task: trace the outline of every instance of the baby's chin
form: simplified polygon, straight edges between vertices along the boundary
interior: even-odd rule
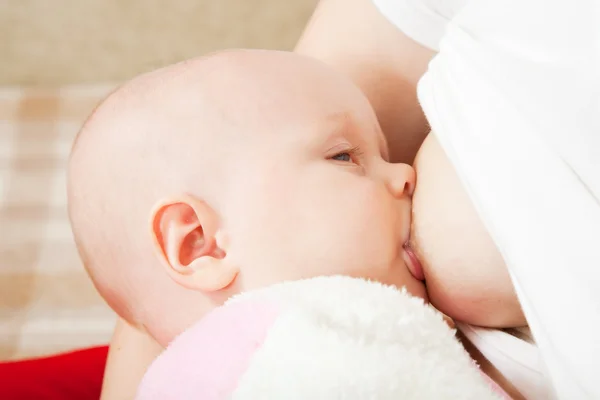
[[[409,285],[408,282],[405,286],[408,292],[412,295],[419,298],[423,299],[425,303],[429,304],[429,298],[426,287],[424,282],[414,279]]]
[[[414,277],[404,260],[399,259],[392,268],[392,275],[386,283],[390,284],[400,289],[405,288],[410,295],[423,299],[425,303],[429,303],[429,299],[425,284],[424,282]]]

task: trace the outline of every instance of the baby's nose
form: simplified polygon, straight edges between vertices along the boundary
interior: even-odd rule
[[[397,197],[408,196],[412,196],[415,187],[416,175],[415,170],[410,165],[397,163],[399,164],[388,164],[387,183],[388,189],[393,196]]]

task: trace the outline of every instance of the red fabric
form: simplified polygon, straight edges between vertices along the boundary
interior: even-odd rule
[[[0,399],[7,400],[31,400],[35,399],[54,400],[74,399],[79,400],[96,400],[100,398],[101,387],[108,350],[108,346],[100,346],[42,358],[9,362],[0,362]]]

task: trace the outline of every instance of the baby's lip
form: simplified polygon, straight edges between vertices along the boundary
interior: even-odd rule
[[[423,268],[421,263],[412,248],[410,242],[406,242],[403,246],[404,251],[403,253],[403,257],[408,269],[415,278],[420,281],[424,281],[425,280]]]

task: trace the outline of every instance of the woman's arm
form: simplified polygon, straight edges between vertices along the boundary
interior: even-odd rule
[[[428,130],[426,121],[417,100],[416,91],[416,84],[427,68],[428,63],[435,54],[435,52],[415,42],[400,31],[380,13],[371,0],[321,0],[296,47],[296,52],[318,58],[349,76],[363,91],[372,103],[389,144],[392,160],[411,163]]]
[[[134,398],[139,384],[147,368],[154,359],[162,352],[163,348],[147,334],[119,319],[111,341],[105,372],[102,390],[101,400],[129,400]]]

